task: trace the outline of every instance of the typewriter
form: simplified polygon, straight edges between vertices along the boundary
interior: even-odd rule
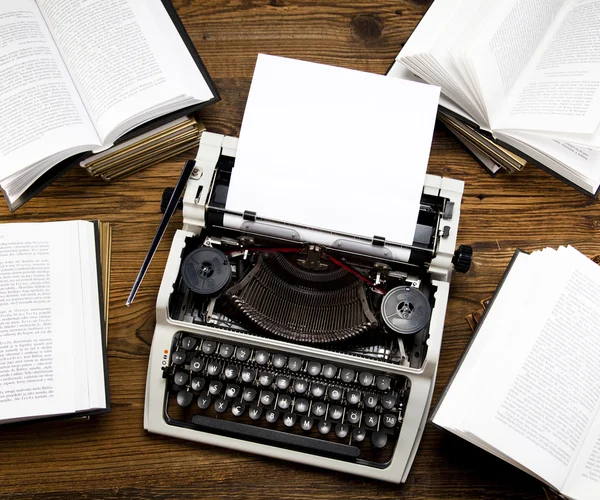
[[[281,221],[264,220],[251,213],[229,213],[226,208],[228,184],[235,171],[237,138],[203,132],[196,163],[182,198],[184,227],[175,233],[157,300],[157,322],[148,366],[144,427],[152,432],[397,483],[406,479],[426,423],[436,375],[452,268],[466,272],[470,264],[470,247],[455,249],[463,185],[462,181],[426,175],[413,245],[396,246],[376,237],[372,239],[299,226]]]

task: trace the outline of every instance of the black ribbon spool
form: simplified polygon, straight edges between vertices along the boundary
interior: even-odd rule
[[[208,296],[212,296],[217,294],[227,287],[231,279],[231,267],[227,256],[221,251],[215,248],[209,247],[202,247],[194,250],[186,256],[183,262],[181,270],[181,275],[184,282],[189,289],[198,294]]]

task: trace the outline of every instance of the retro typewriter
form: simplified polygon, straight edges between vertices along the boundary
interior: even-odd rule
[[[261,219],[252,213],[229,213],[225,207],[229,181],[235,170],[237,139],[207,132],[203,133],[196,162],[182,199],[184,225],[174,236],[157,302],[157,320],[148,368],[144,424],[148,431],[398,483],[406,479],[426,422],[435,380],[452,268],[466,272],[470,264],[470,247],[455,249],[463,185],[462,181],[426,175],[413,244],[400,247],[381,240],[328,232]]]

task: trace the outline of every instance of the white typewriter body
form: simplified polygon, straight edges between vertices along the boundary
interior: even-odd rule
[[[169,311],[169,302],[179,275],[186,240],[199,234],[208,224],[206,218],[218,161],[223,156],[235,158],[238,139],[205,132],[202,136],[195,170],[187,184],[183,202],[183,229],[177,231],[174,237],[157,299],[156,324],[149,361],[145,399],[144,428],[151,432],[276,458],[396,483],[405,481],[416,453],[428,416],[436,375],[448,298],[453,256],[455,249],[463,187],[462,181],[427,175],[423,190],[424,195],[445,199],[453,207],[439,221],[434,230],[435,249],[422,272],[428,274],[434,293],[425,357],[418,368],[331,350],[317,345],[298,344],[281,339],[257,336],[247,332],[173,319]],[[405,377],[410,380],[410,390],[397,443],[390,460],[376,467],[357,461],[345,460],[232,436],[169,423],[165,417],[165,395],[168,389],[164,373],[171,361],[174,335],[178,332],[187,332],[219,341],[250,346],[255,349],[269,349],[306,359],[315,358],[340,366],[351,366],[356,372],[367,371]],[[263,223],[246,219],[240,214],[225,214],[222,221],[225,226],[256,232],[264,231],[278,236],[290,234],[290,238],[327,247],[340,245],[339,240],[352,240],[349,235],[338,235],[312,228],[295,228],[288,224],[271,221]],[[372,258],[375,262],[380,251],[388,258],[402,260],[410,254],[410,249],[386,245],[368,250],[364,242],[357,242],[356,248],[374,252]]]

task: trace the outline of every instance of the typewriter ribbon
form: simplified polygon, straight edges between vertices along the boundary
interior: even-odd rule
[[[410,335],[415,334],[422,330],[429,322],[431,315],[431,307],[427,298],[421,291],[416,288],[408,286],[400,286],[389,291],[384,297],[381,306],[381,316],[387,326],[393,331],[400,334]]]

